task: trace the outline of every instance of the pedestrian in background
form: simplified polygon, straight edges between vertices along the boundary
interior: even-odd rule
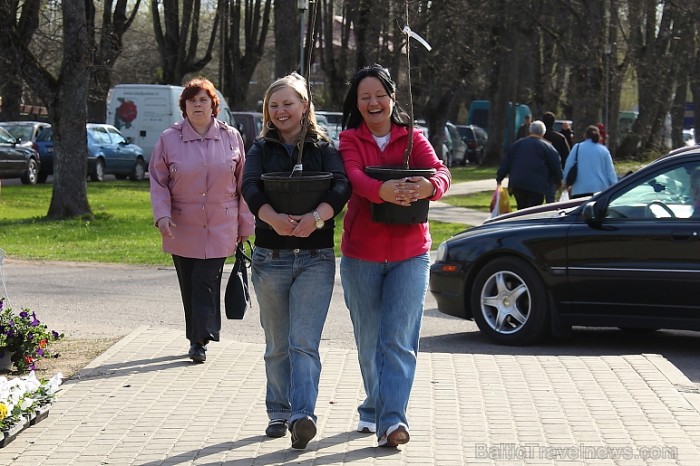
[[[531,115],[525,115],[523,124],[519,127],[517,132],[516,139],[520,139],[528,136],[529,132],[529,127],[531,123]]]
[[[572,186],[568,187],[572,198],[589,196],[605,189],[615,183],[618,179],[611,156],[606,146],[601,144],[599,129],[592,125],[586,128],[584,141],[575,144],[573,149],[564,169],[564,180],[574,164],[578,164],[576,179]]]
[[[542,121],[545,125],[546,131],[544,135],[544,139],[550,142],[556,150],[559,155],[561,167],[564,167],[566,159],[570,152],[570,146],[564,135],[558,132],[553,129],[556,118],[553,112],[547,112],[542,116]],[[554,202],[558,184],[555,180],[552,179],[548,190],[545,194],[545,199],[546,203]]]
[[[315,411],[321,368],[319,347],[322,331],[330,304],[335,281],[334,218],[342,210],[350,195],[350,187],[340,155],[318,124],[304,77],[293,73],[273,82],[266,91],[263,103],[263,130],[248,152],[243,184],[243,195],[256,217],[255,246],[252,258],[252,280],[260,310],[260,319],[265,335],[265,366],[267,378],[266,407],[269,420],[265,435],[276,438],[285,436],[288,428],[291,432],[292,449],[304,449],[317,432]],[[292,172],[302,143],[303,171],[328,172],[333,176],[330,187],[319,204],[300,216],[276,211],[265,192],[261,175],[273,172]],[[307,133],[303,133],[303,118],[308,122]],[[300,195],[290,191],[289,197]]]
[[[415,177],[381,181],[369,177],[364,171],[367,166],[402,166],[408,139],[410,121],[400,117],[400,109],[396,101],[396,86],[387,69],[379,65],[372,65],[358,71],[353,77],[343,105],[343,131],[340,135],[340,150],[353,190],[345,217],[342,242],[341,277],[345,299],[352,321],[366,397],[359,407],[358,432],[376,433],[380,447],[393,447],[407,443],[410,437],[406,412],[415,374],[424,302],[428,286],[430,239],[428,222],[408,225],[379,223],[371,219],[371,204],[388,202],[406,207],[419,199],[438,200],[448,189],[451,179],[450,172],[438,158],[422,131],[413,131],[413,146],[410,161],[410,168],[435,168],[436,174],[429,178]]]
[[[177,274],[185,314],[186,336],[190,343],[188,355],[194,362],[203,363],[206,359],[207,344],[211,341],[218,341],[221,327],[220,296],[222,270],[227,257],[233,255],[239,242],[245,241],[253,232],[254,219],[247,206],[240,196],[245,155],[243,143],[237,130],[218,120],[219,100],[214,86],[208,79],[199,77],[186,84],[179,98],[179,105],[184,119],[172,125],[162,133],[153,151],[149,164],[150,192],[154,221],[161,234],[163,251],[171,254]]]
[[[508,189],[514,195],[518,210],[542,204],[546,194],[554,185],[557,189],[562,183],[562,170],[559,155],[550,142],[543,138],[546,128],[542,121],[537,120],[530,125],[530,133],[528,137],[515,141],[508,149],[497,172],[497,189],[501,187],[501,182],[505,177],[509,177]]]
[[[560,133],[566,138],[568,146],[572,148],[574,144],[574,133],[570,123],[566,120],[562,122],[561,127]],[[566,163],[564,162],[563,166]]]

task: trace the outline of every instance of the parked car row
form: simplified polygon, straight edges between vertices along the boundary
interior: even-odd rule
[[[125,138],[113,125],[87,123],[88,175],[91,181],[102,181],[105,175],[113,175],[118,179],[128,178],[134,181],[144,180],[150,154],[144,155],[143,150]],[[42,162],[38,182],[45,182],[48,176],[54,173],[54,154],[53,131],[50,127],[45,129],[37,136],[36,143]]]
[[[479,127],[474,125],[456,125],[448,121],[445,125],[444,130],[444,142],[441,159],[446,166],[451,167],[457,165],[465,166],[467,163],[476,165],[480,165],[483,161],[484,155],[484,151],[488,138],[486,131]],[[424,120],[417,120],[418,125],[423,131],[428,138],[428,131]]]

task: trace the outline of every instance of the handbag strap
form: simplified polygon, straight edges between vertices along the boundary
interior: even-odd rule
[[[246,242],[241,242],[237,244],[235,256],[235,261],[241,261],[245,267],[249,267],[252,262],[252,258],[245,253],[245,244],[247,243],[252,255],[253,247],[249,241],[244,241]]]

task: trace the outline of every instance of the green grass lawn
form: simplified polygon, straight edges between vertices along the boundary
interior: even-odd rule
[[[171,265],[170,256],[162,252],[160,236],[157,229],[153,226],[148,186],[148,182],[109,181],[98,183],[88,183],[88,199],[94,215],[93,220],[75,219],[64,221],[50,221],[45,219],[52,193],[52,184],[3,186],[0,192],[0,246],[11,258],[67,261],[121,263],[148,265]],[[487,191],[463,196],[446,196],[442,200],[453,205],[488,212],[492,191]],[[477,167],[468,166],[451,168],[453,183],[485,179],[495,179],[496,167]],[[467,228],[464,224],[429,221],[434,249],[443,241]],[[639,162],[616,163],[616,170],[621,174],[640,168],[643,164]],[[336,254],[339,255],[343,212],[335,219],[338,226],[335,231]]]
[[[162,253],[160,234],[153,225],[149,194],[148,182],[109,181],[98,183],[88,183],[88,199],[94,216],[92,220],[76,219],[61,221],[50,221],[45,219],[52,193],[52,184],[4,186],[0,191],[0,248],[4,249],[9,257],[20,259],[118,263],[149,265],[172,265],[170,255]],[[434,250],[443,241],[466,228],[463,224],[434,222],[430,221]],[[336,254],[339,255],[343,211],[336,219],[337,225],[335,233]]]

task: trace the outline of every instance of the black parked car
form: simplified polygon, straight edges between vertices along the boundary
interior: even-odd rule
[[[600,326],[649,331],[662,328],[700,330],[700,300],[694,293],[700,282],[700,172],[696,174],[691,189],[691,175],[700,170],[700,147],[677,150],[619,181],[608,189],[589,198],[571,200],[564,209],[559,203],[535,207],[498,217],[462,233],[441,244],[430,273],[430,289],[443,313],[476,321],[481,331],[496,343],[515,345],[535,343],[550,335],[563,336],[574,326]]]
[[[456,130],[458,131],[462,139],[466,145],[466,160],[471,164],[478,165],[482,163],[484,156],[484,150],[488,140],[488,133],[482,128],[475,125],[455,125]]]
[[[20,178],[23,184],[36,184],[40,165],[40,161],[39,154],[31,147],[20,145],[18,140],[7,131],[0,127],[0,179]]]

